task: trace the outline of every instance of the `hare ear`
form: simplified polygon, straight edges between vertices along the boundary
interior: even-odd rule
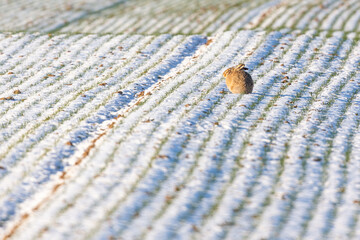
[[[226,69],[223,73],[223,77],[225,77],[229,74],[230,70],[231,69]]]
[[[236,66],[237,71],[238,70],[241,70],[245,68],[245,64],[241,63],[240,64]]]

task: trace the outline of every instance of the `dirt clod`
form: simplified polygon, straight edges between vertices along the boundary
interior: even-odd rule
[[[144,94],[144,91],[140,92],[137,96],[137,97],[141,97],[144,96],[145,92]]]
[[[0,100],[15,100],[11,95],[10,97],[6,97],[0,98]]]
[[[208,39],[206,43],[205,44],[206,46],[210,45],[213,41],[213,39]]]

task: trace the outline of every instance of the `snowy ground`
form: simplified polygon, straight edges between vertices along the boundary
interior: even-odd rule
[[[259,0],[253,1],[187,0],[71,1],[0,1],[0,47],[0,239],[296,239],[360,239],[360,80],[359,1],[301,1]],[[254,93],[246,95],[231,94],[227,89],[221,72],[241,62],[245,63],[255,82]]]

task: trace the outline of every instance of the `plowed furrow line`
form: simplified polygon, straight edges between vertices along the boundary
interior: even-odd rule
[[[289,119],[292,119],[292,121],[283,122],[285,126],[294,122],[293,117],[290,117],[290,116],[295,114],[295,117],[297,114],[298,119],[304,118],[303,117],[302,113],[303,115],[305,113],[307,108],[309,107],[308,102],[304,101],[299,98],[304,93],[307,95],[309,94],[305,92],[300,92],[298,93],[294,99],[290,100],[291,105],[295,106],[292,111],[294,112],[290,112]],[[268,195],[269,192],[257,190],[257,195],[253,196],[253,198],[248,201],[264,202],[261,204],[265,204],[265,206],[269,204],[269,197],[272,195]],[[252,211],[251,216],[256,216],[256,218],[260,217],[260,215],[263,211],[263,209],[258,207],[259,206],[255,205]],[[279,178],[280,178],[283,171],[282,170],[281,166],[278,166],[279,170],[280,169],[278,173],[273,172],[275,181],[272,186],[274,186],[279,183],[278,182]],[[307,86],[308,84],[310,88],[315,89],[312,85],[316,86],[317,82],[313,81],[317,78],[310,78],[311,82],[306,84]],[[269,149],[273,148],[272,142],[270,142]],[[268,186],[271,188],[267,188],[273,192],[270,194],[274,194],[272,189],[269,184]],[[300,107],[303,111],[296,110]],[[314,62],[309,64],[317,64],[315,60]],[[274,163],[278,164],[278,162],[274,158],[275,162]],[[259,235],[263,234],[265,233],[258,232]],[[306,87],[304,90],[308,89]],[[266,175],[263,177],[266,178]],[[304,78],[302,77],[300,76],[300,78]],[[259,209],[259,211],[256,210]],[[294,120],[297,121],[299,120]]]
[[[4,47],[5,48],[1,51],[0,60],[0,64],[1,66],[5,65],[8,61],[12,59],[13,55],[15,55],[19,52],[23,50],[26,46],[34,41],[35,37],[35,36],[28,35],[22,36],[25,34],[19,33],[18,34],[9,36],[9,37],[0,42]],[[1,72],[0,74],[3,75],[7,73]],[[1,84],[4,81],[0,81]],[[15,40],[15,42],[13,38],[17,39]]]
[[[276,4],[278,2],[276,1],[272,1],[268,2],[264,1],[260,1],[258,2],[254,2],[256,3],[250,5],[249,9],[247,9],[243,15],[240,15],[240,21],[239,18],[229,24],[230,23],[224,23],[224,25],[226,25],[228,30],[237,30],[241,29],[247,24],[251,21],[252,21],[254,17],[258,14],[258,12],[266,9]]]
[[[63,81],[59,81],[54,84],[48,84],[49,88],[44,88],[39,91],[34,91],[31,96],[27,99],[29,104],[27,107],[31,106],[36,109],[35,112],[35,117],[43,116],[43,118],[37,119],[39,121],[34,121],[26,125],[26,127],[16,129],[15,132],[10,135],[11,137],[7,140],[6,144],[2,145],[0,153],[0,158],[4,158],[13,148],[16,144],[22,142],[24,136],[34,129],[40,126],[42,121],[49,119],[49,116],[41,113],[38,103],[39,104],[43,103],[43,108],[48,108],[52,105],[57,107],[61,101],[59,103],[59,98],[55,98],[53,103],[49,103],[49,99],[47,102],[41,100],[41,96],[43,93],[46,97],[47,94],[55,94],[59,88],[63,87],[64,94],[69,93],[69,88],[67,84],[72,84],[72,79],[66,79],[62,78]],[[24,114],[20,114],[23,110],[24,105],[18,104],[4,113],[7,113],[2,117],[6,119],[5,123],[11,124],[13,119],[14,113],[20,116]],[[98,45],[95,47],[100,47],[100,45],[105,39],[101,40],[103,41],[98,41]],[[72,67],[71,69],[74,73],[76,71],[76,67]],[[62,110],[61,106],[56,110],[58,111]],[[40,76],[40,83],[44,76]],[[78,50],[78,51],[82,51],[82,47]],[[51,109],[47,111],[54,111]],[[81,86],[80,84],[77,86]],[[19,132],[17,131],[22,130]]]
[[[116,42],[118,41],[113,41]],[[75,111],[74,113],[76,113]],[[76,118],[76,115],[75,116]]]
[[[296,223],[303,227],[292,233],[293,234],[299,233],[298,230],[302,231],[306,226],[306,222],[304,222],[308,219],[302,216],[307,215],[309,207],[304,209],[308,209],[299,214],[297,206],[298,201],[302,201],[301,205],[305,207],[306,203],[306,199],[313,199],[311,195],[319,189],[316,187],[318,183],[310,185],[315,187],[310,191],[308,191],[307,196],[303,197],[302,189],[308,185],[308,178],[312,177],[316,180],[319,173],[319,169],[318,158],[316,154],[312,153],[312,158],[308,158],[310,155],[310,151],[309,147],[301,144],[302,140],[304,141],[308,139],[312,139],[314,134],[318,133],[319,129],[318,127],[304,127],[303,125],[303,129],[309,129],[300,135],[304,137],[299,141],[299,145],[304,148],[304,155],[299,155],[302,156],[302,161],[306,162],[304,168],[303,177],[296,190],[294,198],[289,198],[294,200],[294,202],[290,202],[294,209],[286,212],[286,214],[294,214],[302,217]],[[301,125],[316,124],[316,126],[321,123],[330,107],[333,105],[333,101],[327,99],[329,95],[328,95],[327,91],[332,91],[335,85],[335,93],[341,90],[348,79],[344,79],[344,81],[335,81],[335,83],[331,82],[328,86],[325,87],[323,91],[318,94],[319,100],[314,104],[315,108],[310,109],[309,112],[314,111],[309,122],[309,118],[305,121],[299,124]],[[286,227],[292,227],[292,223],[284,225],[286,232]],[[334,79],[334,74],[330,75],[330,79]],[[287,215],[284,219],[288,219],[292,215]],[[320,106],[318,101],[322,102],[323,106]],[[319,161],[323,161],[324,155]],[[325,163],[323,167],[328,167]],[[317,182],[321,182],[320,178]],[[289,151],[292,151],[291,147]],[[320,174],[324,174],[322,171]],[[346,42],[344,44],[346,47]]]
[[[162,47],[160,52],[153,58],[151,60],[158,63],[162,61],[163,57],[167,68],[171,67],[174,64],[176,64],[176,61],[181,61],[182,58],[180,58],[177,56],[173,56],[174,59],[168,58],[170,57],[165,58],[166,54],[169,54],[173,52],[173,48],[178,45],[182,41],[186,39],[180,36],[181,37],[176,37],[173,41],[166,44]],[[137,77],[136,74],[141,74],[137,76],[138,77],[142,76],[142,74],[146,74],[147,69],[155,68],[151,72],[151,74],[154,74],[157,78],[157,74],[161,74],[165,70],[160,70],[154,71],[157,69],[156,64],[148,62],[150,63],[145,64],[140,68],[136,71],[128,76],[129,80],[128,80],[127,84],[129,84],[135,80],[130,76]],[[195,46],[203,41],[199,37],[196,42],[191,39],[197,39],[195,38],[189,37],[187,41],[188,41],[179,46],[182,52],[186,48],[185,54],[192,53],[186,49],[189,46],[191,46],[190,42],[194,42]],[[157,41],[153,41],[155,42],[149,45],[154,45],[155,46],[161,42]],[[147,48],[142,51],[147,52],[153,51],[150,47],[147,51]],[[160,36],[159,41],[162,37],[163,40],[169,38],[166,36]],[[116,93],[116,89],[114,89],[110,92]],[[105,103],[103,102],[98,105],[99,107]],[[136,87],[138,91],[143,89]],[[174,52],[177,54],[178,50]],[[152,76],[149,80],[154,78]],[[120,88],[115,86],[115,87],[112,88]],[[110,96],[107,93],[106,96]],[[126,91],[123,92],[126,94]],[[146,80],[146,78],[143,79]],[[138,82],[141,83],[141,81]],[[145,87],[147,86],[143,85]],[[125,83],[126,85],[126,80]]]
[[[292,119],[291,117],[290,119]],[[298,121],[297,119],[296,121]],[[298,104],[298,106],[299,106],[299,105]],[[301,105],[300,104],[300,106],[301,106]],[[291,124],[291,121],[290,122]],[[287,195],[286,194],[286,196],[287,196]]]
[[[213,118],[217,115],[212,113],[222,109],[219,105],[224,105],[223,101],[219,104],[223,97],[227,97],[216,94],[221,90],[218,87],[223,87],[218,84],[217,89],[212,90],[205,95],[206,98],[211,99],[213,105],[208,105],[209,103],[204,102],[200,104],[204,107],[201,107],[202,111],[197,111],[193,112],[194,117],[189,118],[190,121],[201,125],[205,124],[208,125],[209,118]],[[172,174],[177,172],[175,167],[180,163],[179,156],[183,154],[180,149],[177,150],[175,155],[172,153],[166,153],[169,148],[167,142],[168,139],[173,139],[167,136],[161,143],[159,150],[151,157],[156,159],[157,155],[162,156],[167,156],[167,160],[161,164],[166,164],[166,162],[169,162],[168,171],[168,177]],[[165,211],[168,206],[171,202],[170,201],[163,206],[159,213],[141,213],[143,212],[142,208],[146,208],[145,212],[154,207],[150,205],[159,203],[159,201],[162,202],[165,193],[158,193],[158,191],[164,191],[160,184],[164,184],[168,185],[166,181],[171,181],[171,177],[169,180],[166,176],[157,187],[154,191],[152,191],[155,199],[151,201],[145,201],[142,207],[135,210],[146,216],[152,215],[155,219],[160,217]],[[189,135],[195,136],[197,135],[194,131],[189,132],[188,129],[185,133],[182,129],[181,125],[178,127],[177,134],[172,133],[177,139],[176,135],[191,136]],[[188,145],[188,141],[192,138],[186,137],[185,143],[180,143],[184,140],[178,142],[180,147],[184,148]],[[160,153],[164,150],[161,149],[165,149],[165,153]],[[141,223],[134,226],[136,226],[140,227]],[[172,130],[176,132],[176,129]],[[150,222],[154,222],[151,219]],[[149,174],[151,178],[151,174],[149,173]],[[120,216],[122,214],[117,214]],[[240,60],[242,61],[246,59]]]
[[[226,188],[221,188],[218,192],[219,194],[216,198],[216,203],[212,206],[207,215],[214,218],[219,224],[226,223],[226,221],[230,225],[231,221],[227,219],[219,220],[221,216],[215,216],[218,214],[214,213],[218,208],[220,206],[227,208],[232,206],[229,204],[224,204],[220,205],[225,193],[232,184],[234,180],[235,176],[240,176],[235,172],[239,170],[238,168],[242,166],[242,161],[248,157],[244,156],[246,148],[254,148],[250,146],[245,147],[251,143],[251,146],[259,140],[254,140],[248,139],[252,136],[263,136],[263,134],[251,134],[249,132],[247,138],[246,135],[240,132],[234,134],[232,142],[225,148],[227,153],[224,153],[224,160],[231,162],[237,159],[239,166],[233,166],[229,169],[230,173],[229,179],[224,186]],[[277,102],[274,100],[269,102],[265,108],[265,112],[263,112],[256,122],[252,124],[250,128],[253,132],[256,128],[263,131],[267,131],[272,128],[275,128],[272,132],[276,129],[276,122],[275,123],[270,122],[272,118],[270,117],[268,121],[265,117],[266,115],[266,111],[273,108],[277,111],[281,111],[281,104],[274,104]],[[303,67],[305,63],[311,55],[306,57],[306,55],[300,58],[301,54],[298,56],[296,56],[297,52],[291,51],[290,58],[285,55],[282,57],[291,61],[289,62],[283,62],[282,66],[288,66],[296,64],[299,72]],[[279,98],[275,96],[285,95],[286,96],[290,95],[283,91],[289,88],[289,90],[297,84],[295,79],[290,78],[292,83],[290,87],[278,89],[271,95],[276,95],[272,98],[277,99]],[[319,39],[315,39],[317,40],[311,43],[310,43],[309,48],[314,47],[319,44]],[[290,70],[280,66],[278,71],[286,72]],[[293,68],[289,73],[291,77],[292,76],[296,76],[296,72]],[[300,42],[296,45],[307,48],[307,45]],[[210,222],[206,228],[211,232],[212,226],[211,228]],[[247,191],[250,195],[250,190],[255,186],[251,185]],[[271,121],[276,121],[281,122],[281,119],[275,118]],[[259,172],[263,168],[267,169],[265,165],[259,168]],[[260,158],[266,159],[266,153]],[[277,114],[270,113],[269,112],[270,116],[275,116]],[[265,124],[265,126],[256,126],[260,123],[261,124]],[[284,117],[287,116],[282,112],[281,116]],[[242,146],[239,153],[239,145]],[[303,48],[298,48],[300,49],[296,51],[299,51]],[[204,221],[208,222],[208,219],[204,220]],[[258,173],[257,176],[261,176]],[[222,212],[226,209],[224,209],[220,212]],[[262,140],[259,142],[263,142]],[[267,143],[268,145],[271,143]],[[253,181],[254,183],[257,181]],[[266,140],[263,141],[266,142]],[[237,155],[240,154],[240,156]]]
[[[106,164],[109,164],[109,166],[107,169],[111,169],[112,168],[108,168],[111,166],[110,163],[113,165],[111,162]],[[173,90],[171,87],[170,89],[167,90],[170,90],[171,93]],[[141,114],[142,112],[143,111],[138,112]],[[107,161],[112,160],[111,158]],[[121,134],[119,135],[117,136],[119,136],[123,135]],[[218,48],[219,51],[221,48]],[[132,169],[135,169],[133,166]],[[184,77],[186,78],[186,74]],[[129,118],[129,117],[130,116],[126,117]],[[119,197],[118,195],[117,197]]]
[[[84,112],[81,114],[85,114],[85,116],[89,113]],[[113,40],[113,43],[117,43],[116,38],[114,42]],[[134,53],[135,52],[139,49],[134,49]],[[2,181],[2,183],[6,182],[7,181]],[[30,166],[35,163],[30,164],[29,162]],[[11,179],[13,178],[9,178],[7,179]],[[81,120],[80,118],[79,120]],[[145,45],[146,45],[146,44],[145,43]],[[140,46],[141,46],[141,45],[140,44]],[[76,106],[76,105],[75,104],[75,106]],[[76,113],[76,112],[75,111],[75,113]],[[65,115],[65,117],[66,117],[66,116]],[[78,118],[77,117],[77,119],[78,119]],[[51,138],[50,137],[50,139],[51,139]],[[35,159],[36,159],[36,158],[35,157]],[[31,168],[30,167],[30,169],[31,169]],[[60,170],[60,169],[59,168],[59,170]],[[40,181],[40,180],[39,179],[39,181]]]
[[[203,155],[202,158],[207,159],[209,158],[213,160],[217,170],[216,175],[212,174],[210,182],[206,185],[207,187],[203,190],[205,195],[207,191],[209,195],[217,192],[221,192],[218,185],[222,183],[225,176],[226,175],[222,175],[222,171],[226,172],[230,170],[233,166],[233,160],[231,160],[231,157],[224,157],[227,152],[233,143],[237,148],[247,141],[246,139],[242,139],[236,142],[233,141],[234,135],[236,131],[235,129],[253,129],[256,123],[247,122],[245,121],[247,118],[252,119],[259,119],[260,117],[255,114],[247,115],[251,112],[248,112],[238,120],[241,122],[244,121],[246,123],[237,127],[232,127],[229,134],[225,132],[223,133],[215,132],[213,137],[205,145],[204,143],[204,148],[199,151]],[[200,201],[195,201],[199,203],[198,207],[193,207],[198,210],[194,213],[188,214],[195,219],[203,217],[206,218],[211,214],[212,210],[209,210],[212,200],[210,199],[216,199],[216,197],[212,198],[206,198],[204,204]],[[270,103],[259,103],[259,106],[255,107],[258,109],[264,107],[264,110],[258,112],[264,112],[268,107]],[[285,72],[285,69],[281,66],[276,66],[281,64],[284,65],[290,65],[289,63],[285,64],[280,61],[279,63],[274,66],[271,70],[276,72],[277,68],[282,68]],[[268,94],[272,95],[276,95],[276,91],[279,90],[278,87],[273,86]],[[257,76],[261,79],[265,78],[269,78],[269,76]],[[239,131],[243,133],[236,133],[243,136],[245,132]],[[305,43],[299,43],[295,46],[303,45]],[[250,106],[245,102],[243,102],[245,106]],[[206,182],[208,181],[202,180],[199,182]],[[188,220],[193,222],[195,220],[189,219]],[[248,131],[249,136],[252,131]],[[258,84],[265,85],[265,83],[260,83]],[[276,59],[277,57],[273,56],[272,58]],[[222,137],[224,140],[219,141]],[[232,120],[233,123],[237,121]],[[287,55],[284,53],[284,57]],[[271,80],[274,77],[270,77]],[[266,92],[265,90],[262,92]],[[181,230],[178,232],[182,232]],[[202,171],[206,172],[205,170]],[[214,190],[217,189],[218,191]]]
[[[257,140],[255,141],[248,141],[252,144],[247,148],[254,148],[253,145],[255,146],[259,144],[261,144],[260,146],[264,145],[263,148],[264,146],[265,152],[268,147],[267,146],[272,142],[267,142],[266,140],[262,141]],[[269,126],[264,126],[264,128],[260,128],[259,130],[261,131],[270,132],[270,133],[272,132],[271,128],[275,127],[276,129],[276,125],[269,123]],[[233,221],[227,220],[226,221],[224,224],[230,224],[228,225],[235,224],[231,222]],[[249,158],[251,156],[246,156],[248,157],[243,157],[244,160]],[[259,134],[253,135],[256,136],[262,136],[260,132]],[[265,158],[266,160],[266,155],[261,157],[263,159]],[[241,161],[241,166],[242,166],[246,163],[242,163]],[[291,72],[289,73],[290,77],[292,75]],[[240,210],[243,208],[239,207],[241,208],[236,208]],[[292,88],[291,86],[289,90],[292,91],[291,88]],[[260,160],[256,160],[259,161],[261,164],[261,161]],[[296,81],[293,83],[297,84]],[[250,195],[249,194],[252,192],[248,192],[250,193],[246,195]],[[264,142],[266,142],[265,146],[264,144]],[[257,152],[259,151],[255,151],[253,152]],[[290,85],[293,86],[294,84]],[[278,106],[278,104],[275,105]],[[260,150],[262,147],[259,149]],[[264,123],[266,123],[265,121]],[[246,202],[248,202],[247,200]],[[244,203],[243,201],[242,203]],[[223,221],[225,221],[224,219]]]
[[[217,107],[217,111],[215,107],[214,112],[214,113],[218,112],[219,113],[213,115],[216,116],[217,114],[220,118],[218,119],[214,119],[214,121],[219,120],[219,124],[222,122],[220,121],[223,117],[224,113],[221,113],[221,111],[224,111],[224,103],[226,106],[226,102],[222,102],[222,104]],[[207,126],[212,123],[208,123],[209,119],[205,118],[204,125],[205,123],[207,127],[200,132],[199,133],[193,132],[187,132],[194,136],[200,137],[202,135],[207,132],[205,129],[212,126]],[[186,173],[185,172],[184,180],[181,181],[188,181],[193,173],[193,172],[195,165],[190,166],[186,166],[185,170],[187,167],[189,171],[190,172]],[[189,160],[193,161],[193,160],[197,161],[196,159],[200,157],[200,155],[195,154],[196,150],[193,153],[189,154]],[[190,145],[191,141],[188,144],[186,141],[186,145],[181,147],[185,149],[190,146],[195,147],[198,143],[195,144],[195,146],[193,145],[194,144]],[[182,152],[179,153],[179,157],[183,159],[185,154]],[[164,154],[168,155],[171,153],[167,151],[168,147],[163,150],[165,150]],[[165,205],[167,209],[169,206],[173,201],[174,200],[171,200],[170,202]],[[177,199],[177,194],[174,195],[170,197],[175,200]],[[184,186],[187,184],[183,183],[185,184],[178,183],[178,186]],[[233,102],[232,105],[229,101],[230,106],[229,107],[233,106]],[[160,216],[159,217],[165,212],[163,211],[162,211]],[[227,101],[231,100],[231,98],[228,98]],[[169,160],[172,160],[171,156]],[[181,169],[182,175],[183,173]],[[175,171],[175,173],[177,172],[179,171]],[[251,63],[250,66],[251,68]],[[227,112],[226,110],[225,113]],[[211,116],[210,114],[209,117]],[[185,176],[188,175],[187,177]]]
[[[332,153],[338,150],[336,149],[349,148],[352,141],[351,135],[346,143],[338,144],[337,139],[339,135],[343,137],[344,126],[346,125],[349,136],[359,126],[359,119],[354,112],[358,112],[359,110],[356,105],[351,103],[355,101],[359,101],[359,94],[351,96],[346,95],[341,99],[348,98],[346,109],[342,115],[343,119],[339,119],[334,130],[332,126],[325,126],[320,129],[330,129],[336,132],[331,133],[335,136],[330,140],[325,140],[320,138],[315,140],[315,147],[320,145],[322,140],[327,142],[322,144],[322,146],[330,145],[332,147],[325,150],[324,157],[325,162],[323,167],[324,175],[322,176],[321,185],[327,188],[321,187],[319,192],[315,197],[313,207],[310,213],[311,219],[307,222],[303,237],[308,239],[313,237],[320,238],[328,238],[328,234],[334,226],[333,222],[336,218],[337,204],[341,202],[343,192],[346,191],[347,183],[347,177],[341,169],[341,165],[345,165],[349,159],[345,159],[342,157],[346,157],[345,151],[335,159]],[[342,92],[346,91],[345,94],[352,94],[352,90],[358,91],[354,82],[349,82]],[[359,80],[359,76],[349,76]],[[336,199],[334,202],[329,199]],[[335,111],[336,106],[332,107]],[[344,178],[343,182],[339,181]],[[339,162],[339,158],[343,160]],[[349,89],[349,85],[352,87]]]

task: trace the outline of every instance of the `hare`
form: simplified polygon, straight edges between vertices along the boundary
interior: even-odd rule
[[[223,72],[223,75],[226,79],[226,84],[228,88],[232,93],[245,94],[251,93],[253,89],[254,84],[250,74],[249,74],[243,70],[248,70],[249,69],[245,67],[245,64],[240,63],[240,64],[234,67],[229,68]]]

